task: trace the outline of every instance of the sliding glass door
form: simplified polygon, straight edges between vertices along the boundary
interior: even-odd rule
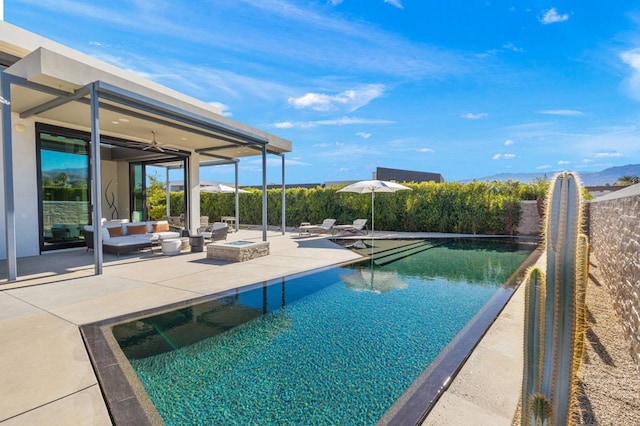
[[[84,245],[83,228],[90,220],[89,165],[89,141],[77,137],[53,131],[44,126],[39,126],[37,131],[38,143],[38,171],[40,223],[40,244],[43,251]]]

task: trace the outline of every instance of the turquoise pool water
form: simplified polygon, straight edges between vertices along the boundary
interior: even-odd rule
[[[428,249],[382,266],[373,265],[368,261],[361,264],[334,268],[230,293],[214,301],[114,327],[114,334],[163,420],[167,425],[206,424],[312,424],[351,425],[374,424],[491,297],[531,251],[512,244],[446,240],[435,243]]]

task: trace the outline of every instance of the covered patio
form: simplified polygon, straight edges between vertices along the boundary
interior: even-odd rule
[[[238,179],[237,165],[240,158],[259,155],[262,159],[262,188],[266,189],[267,155],[279,155],[282,160],[282,183],[284,187],[284,154],[292,149],[289,141],[224,117],[215,107],[141,78],[133,74],[49,42],[20,58],[2,72],[2,84],[0,95],[6,102],[2,107],[4,232],[0,234],[5,251],[8,281],[16,281],[18,274],[17,257],[41,254],[44,246],[44,224],[47,220],[42,211],[44,173],[40,172],[42,146],[59,143],[60,138],[87,158],[86,201],[79,208],[87,211],[86,224],[100,223],[102,218],[112,218],[114,207],[119,219],[144,220],[149,219],[144,198],[146,164],[183,168],[185,185],[185,227],[194,233],[200,223],[200,195],[199,172],[201,164],[232,163],[236,165],[236,186]],[[97,226],[94,235],[94,274],[101,274],[104,257],[101,249],[102,229]],[[262,239],[267,239],[266,190],[262,200]],[[284,201],[282,217],[284,230]],[[81,229],[82,220],[76,228]]]

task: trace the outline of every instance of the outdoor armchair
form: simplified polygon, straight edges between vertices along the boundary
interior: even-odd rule
[[[221,222],[214,222],[212,225],[207,227],[198,229],[198,234],[203,236],[207,239],[214,241],[226,240],[228,232],[228,224]]]

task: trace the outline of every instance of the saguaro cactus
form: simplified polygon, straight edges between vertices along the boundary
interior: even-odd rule
[[[587,237],[581,233],[583,219],[582,213],[581,187],[575,174],[564,172],[554,177],[547,200],[545,226],[546,274],[538,268],[530,269],[527,280],[525,314],[524,368],[522,396],[522,425],[561,425],[573,423],[572,408],[575,404],[577,373],[583,354],[585,322],[585,300],[587,277]]]

